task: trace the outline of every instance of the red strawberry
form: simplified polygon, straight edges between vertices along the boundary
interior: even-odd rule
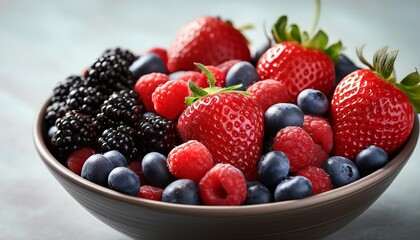
[[[148,74],[141,76],[134,86],[134,90],[139,94],[139,96],[143,102],[147,112],[156,112],[154,108],[154,105],[152,99],[152,95],[156,88],[162,85],[168,81],[169,81],[169,77],[165,74],[161,73],[152,73]]]
[[[219,18],[209,17],[199,17],[189,22],[180,28],[174,41],[168,51],[168,68],[170,72],[182,70],[192,70],[197,69],[193,62],[199,62],[205,65],[217,65],[225,61],[232,59],[237,59],[246,61],[250,61],[250,52],[246,38],[242,35],[240,31],[234,28],[229,22],[225,22]]]
[[[278,81],[270,79],[259,81],[255,83],[248,87],[247,92],[251,93],[253,99],[255,99],[261,106],[264,112],[273,105],[277,103],[286,103],[291,102],[291,99],[287,93],[284,84]]]
[[[367,65],[370,69],[358,70],[346,76],[338,85],[332,97],[331,108],[331,117],[334,136],[334,148],[333,153],[354,160],[357,154],[367,146],[374,145],[383,149],[390,155],[401,146],[407,139],[413,127],[414,121],[414,106],[417,112],[420,111],[420,98],[417,90],[420,82],[420,74],[416,71],[410,74],[401,81],[401,83],[397,83],[393,72],[397,51],[387,52],[387,46],[377,51],[374,56],[373,66],[362,56],[362,48],[356,51],[361,61]]]
[[[334,85],[335,73],[334,63],[338,58],[341,47],[341,42],[332,45],[327,48],[328,38],[324,32],[320,31],[315,34],[311,40],[309,34],[305,32],[301,34],[299,29],[295,24],[287,28],[287,16],[282,16],[273,27],[272,31],[277,44],[267,50],[260,58],[256,67],[258,73],[261,79],[274,79],[281,82],[286,86],[287,92],[292,99],[292,102],[296,102],[297,97],[300,92],[307,88],[311,88],[319,90],[329,97]]]
[[[196,140],[205,145],[212,155],[215,163],[229,163],[238,168],[243,172],[248,179],[253,180],[257,179],[257,164],[261,156],[264,127],[264,114],[259,104],[249,97],[237,91],[228,91],[233,89],[231,88],[226,89],[214,88],[215,80],[213,75],[202,65],[198,64],[209,77],[210,84],[210,88],[203,90],[194,85],[190,82],[190,88],[197,97],[193,98],[188,98],[187,101],[192,104],[180,115],[177,126],[179,134],[183,141]]]
[[[156,113],[169,120],[176,120],[181,113],[187,106],[185,102],[185,98],[189,96],[190,94],[187,82],[176,80],[172,80],[174,81],[169,81],[160,86],[156,88],[152,95],[152,99]]]

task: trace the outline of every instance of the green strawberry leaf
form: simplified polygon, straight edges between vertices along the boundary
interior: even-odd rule
[[[206,68],[203,64],[199,63],[193,63],[202,70],[205,74],[207,78],[211,89],[215,87],[216,80],[214,76],[211,72],[211,71]]]
[[[325,48],[325,53],[332,59],[334,63],[337,63],[340,54],[343,48],[342,43],[341,41],[338,42],[331,45],[326,49]]]
[[[407,75],[401,82],[402,83],[395,83],[395,85],[405,93],[408,97],[414,108],[417,113],[420,113],[420,75],[416,69],[415,71]]]
[[[407,86],[414,86],[420,83],[420,75],[416,68],[416,71],[409,74],[401,81],[401,84]]]
[[[193,94],[194,96],[199,97],[203,97],[209,94],[208,93],[208,92],[203,89],[202,89],[195,84],[194,82],[190,81],[188,81],[188,85],[190,90]]]
[[[373,60],[373,67],[376,72],[383,78],[387,80],[388,79],[390,78],[394,70],[394,64],[398,54],[398,50],[395,50],[388,52],[388,46],[385,46],[377,51],[374,55]]]
[[[325,49],[328,43],[328,36],[321,30],[320,29],[310,41],[308,46],[315,49]]]

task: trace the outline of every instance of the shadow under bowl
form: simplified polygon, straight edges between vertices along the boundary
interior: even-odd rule
[[[44,113],[49,102],[47,100],[36,116],[33,132],[34,144],[42,160],[52,174],[71,196],[96,217],[108,225],[126,235],[136,239],[287,239],[317,239],[330,235],[352,221],[372,205],[389,186],[407,162],[415,148],[419,134],[419,127],[418,116],[415,117],[415,124],[411,134],[403,147],[386,166],[371,174],[353,183],[324,193],[299,200],[244,206],[196,206],[166,203],[128,196],[95,184],[73,173],[64,166],[50,153],[44,140],[46,131],[43,120]]]

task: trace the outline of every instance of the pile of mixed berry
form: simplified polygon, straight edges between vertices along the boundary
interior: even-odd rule
[[[46,136],[49,149],[58,160],[73,172],[90,181],[122,193],[142,198],[181,204],[225,205],[249,205],[304,198],[346,185],[383,167],[401,147],[407,139],[413,127],[416,107],[420,106],[418,88],[420,77],[416,70],[398,83],[393,72],[396,51],[388,51],[386,47],[376,51],[372,65],[363,57],[361,48],[356,52],[368,69],[360,69],[341,53],[342,42],[328,45],[328,36],[321,30],[311,36],[294,25],[287,25],[287,16],[279,17],[272,29],[273,37],[252,55],[246,38],[230,23],[214,17],[200,17],[183,25],[169,49],[155,47],[139,55],[122,48],[108,49],[82,73],[70,76],[57,85],[45,113]]]

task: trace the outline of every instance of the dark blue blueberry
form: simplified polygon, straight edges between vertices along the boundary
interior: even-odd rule
[[[167,71],[166,66],[161,57],[156,54],[152,53],[148,53],[141,56],[137,59],[130,65],[129,69],[135,79],[137,79],[144,75],[154,72],[164,73],[167,74]]]
[[[244,91],[251,85],[259,80],[259,76],[254,66],[250,63],[246,61],[240,61],[232,66],[227,73],[226,78],[226,85],[227,87],[239,84],[243,84],[242,85],[238,90],[242,90]]]
[[[290,163],[288,158],[283,152],[277,151],[272,151],[262,156],[259,162],[258,167],[258,173],[260,181],[268,188],[272,190],[283,180],[288,176],[290,169]]]
[[[360,174],[358,169],[355,163],[349,159],[341,156],[333,156],[328,159],[323,165],[322,167],[325,171],[330,177],[333,185],[336,188],[346,185],[355,181],[360,178]]]
[[[300,108],[296,105],[288,103],[279,103],[270,107],[265,113],[265,127],[267,136],[275,136],[279,130],[285,127],[290,126],[295,126],[302,127],[303,122],[304,118],[304,114]]]
[[[123,154],[116,150],[112,150],[103,154],[103,156],[110,160],[113,163],[114,167],[127,167],[128,164],[126,159]]]
[[[167,158],[163,154],[156,152],[150,152],[143,157],[142,164],[142,169],[143,173],[147,179],[152,185],[157,187],[164,188],[174,180],[174,176],[169,172],[167,165]]]
[[[344,77],[353,72],[357,70],[361,69],[361,68],[355,65],[348,57],[343,54],[340,54],[337,62],[335,65],[335,85],[339,85],[338,84]]]
[[[257,48],[256,52],[253,55],[251,60],[253,65],[256,66],[260,58],[268,49],[272,47],[272,42],[269,38],[267,41]]]
[[[315,89],[306,89],[299,93],[299,94],[297,98],[297,104],[305,114],[319,116],[326,116],[329,108],[329,101],[327,97],[320,91]]]
[[[274,138],[269,136],[270,137],[266,137],[264,138],[263,147],[263,154],[265,154],[273,150],[273,148]]]
[[[386,152],[381,148],[376,146],[368,146],[368,147],[362,150],[356,157],[355,162],[358,168],[362,173],[367,174],[371,173],[381,168],[387,164],[389,160],[388,161],[388,156]]]
[[[100,154],[94,154],[87,159],[83,165],[81,173],[81,177],[82,177],[90,181],[100,185],[103,186],[108,187],[108,176],[110,172],[114,169],[114,166],[111,161],[102,155]]]
[[[197,205],[201,204],[199,196],[199,190],[196,182],[192,180],[188,179],[178,179],[167,186],[164,190],[162,194],[162,201],[172,203],[184,204]]]
[[[299,199],[311,196],[312,194],[312,185],[310,181],[305,177],[301,176],[292,176],[287,178],[283,181],[278,184],[274,192],[274,200],[277,201],[283,201],[290,200]]]
[[[122,193],[133,196],[137,196],[140,188],[140,181],[139,177],[135,172],[130,169],[126,167],[115,167],[110,173],[108,177],[108,184],[110,188],[121,193]]]
[[[171,80],[175,80],[177,79],[185,73],[187,71],[178,71],[174,72],[170,74],[169,75],[169,79]]]
[[[262,183],[255,181],[249,181],[251,182],[247,182],[247,197],[244,202],[243,204],[246,205],[260,204],[267,203],[271,202],[272,195],[270,191]]]

